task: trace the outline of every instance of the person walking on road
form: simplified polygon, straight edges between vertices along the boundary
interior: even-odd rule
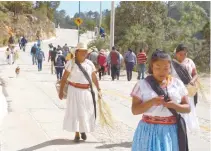
[[[23,37],[21,35],[18,39],[18,42],[20,50],[22,49],[22,45],[21,40]]]
[[[99,80],[101,80],[101,77],[104,76],[107,69],[107,58],[105,54],[105,51],[102,49],[101,48],[100,53],[98,57],[98,63],[100,67],[98,73],[99,71]]]
[[[51,74],[54,74],[54,71],[56,75],[55,62],[55,60],[57,52],[56,46],[55,48],[54,46],[52,51],[49,51],[49,54],[48,63],[51,59]]]
[[[39,46],[38,48],[37,54],[36,58],[37,56],[38,67],[38,71],[42,71],[42,66],[44,59],[45,61],[45,57],[44,53],[40,48]]]
[[[141,51],[137,54],[137,58],[138,66],[137,65],[138,76],[137,78],[139,81],[141,76],[143,80],[144,78],[145,69],[146,65],[147,57],[144,49],[143,48],[139,50]]]
[[[57,76],[57,81],[60,81],[62,77],[65,64],[66,63],[65,58],[63,55],[61,49],[57,54],[57,56],[55,58],[55,65]]]
[[[38,49],[36,43],[35,43],[31,49],[32,61],[33,65],[36,64],[37,66],[37,60],[36,56],[37,50]]]
[[[119,71],[120,61],[120,54],[113,45],[112,50],[109,55],[108,57],[108,61],[110,65],[111,69],[111,73],[112,81],[117,78],[118,81],[119,79],[119,74],[117,73],[119,73],[118,69]]]
[[[63,47],[63,55],[65,58],[70,51],[69,48],[66,43]]]
[[[98,71],[99,66],[98,68],[98,59],[97,61],[99,53],[97,48],[95,46],[92,50],[94,51],[90,52],[89,56],[88,57],[89,60],[93,62],[92,63],[96,66],[95,67]]]
[[[106,49],[105,52],[107,59],[107,74],[110,75],[111,69],[109,62],[109,57],[108,57],[110,53],[109,49]]]
[[[9,45],[14,44],[15,44],[15,39],[13,33],[10,33],[10,36],[8,42]]]
[[[16,58],[16,54],[15,45],[14,44],[10,44],[6,50],[7,60],[9,65],[10,64],[11,65],[15,63]]]
[[[142,80],[139,80],[134,87],[131,93],[132,101],[132,113],[135,115],[143,114],[134,135],[133,140],[132,147],[132,151],[188,151],[188,142],[184,142],[187,140],[187,133],[185,133],[185,124],[186,123],[182,122],[184,125],[179,125],[176,116],[170,111],[174,110],[174,113],[190,113],[190,107],[188,101],[187,94],[188,94],[187,90],[183,83],[178,79],[170,76],[169,74],[171,70],[171,59],[169,55],[163,51],[158,50],[153,53],[150,61],[149,72],[151,75]],[[180,129],[184,129],[184,133],[179,133],[185,135],[178,135]],[[180,140],[183,140],[182,144]]]
[[[24,53],[25,51],[25,49],[27,41],[24,35],[23,38],[21,40],[21,46],[22,46]]]
[[[38,35],[37,40],[37,47],[38,45],[41,49],[42,43],[42,41],[40,37]]]
[[[96,73],[96,69],[94,65],[90,60],[86,59],[88,52],[87,46],[82,43],[78,43],[75,53],[75,59],[69,61],[66,65],[64,74],[61,81],[61,85],[60,89],[59,98],[63,100],[63,91],[65,83],[68,81],[69,85],[67,95],[67,107],[65,113],[63,128],[70,132],[75,132],[75,137],[74,141],[79,142],[81,137],[85,141],[87,138],[86,133],[93,132],[95,128],[96,123],[96,105],[95,98],[92,87],[92,82],[94,83],[99,93],[101,91],[97,78]],[[102,97],[99,94],[98,97]]]
[[[126,53],[124,58],[126,67],[127,76],[127,80],[130,81],[131,81],[132,77],[132,74],[134,66],[137,64],[137,61],[135,53],[132,51],[133,50],[129,48],[127,53]]]
[[[172,64],[172,75],[177,78],[181,80],[187,87],[188,84],[192,85],[195,85],[198,77],[196,67],[194,62],[189,58],[187,58],[187,54],[188,48],[183,44],[179,44],[176,49],[175,54],[175,59],[173,59]],[[200,130],[200,128],[198,120],[196,113],[196,106],[198,98],[197,93],[196,91],[196,94],[193,96],[189,96],[189,103],[191,108],[191,112],[188,114],[184,114],[183,116],[186,121],[188,130],[192,131],[196,130]]]

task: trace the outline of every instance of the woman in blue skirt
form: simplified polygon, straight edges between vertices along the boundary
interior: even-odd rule
[[[171,71],[171,60],[168,54],[163,51],[156,50],[152,55],[149,67],[149,72],[159,84],[162,89],[167,93],[171,101],[165,102],[163,96],[158,96],[156,92],[152,89],[148,82],[144,79],[137,82],[137,83],[133,89],[131,95],[133,99],[132,106],[132,113],[135,115],[143,114],[142,118],[139,123],[134,135],[132,149],[132,151],[179,151],[177,131],[176,119],[168,109],[169,108],[175,109],[179,113],[190,113],[190,107],[188,103],[187,91],[183,83],[178,79],[174,78],[169,75]]]

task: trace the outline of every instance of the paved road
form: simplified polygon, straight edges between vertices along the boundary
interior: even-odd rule
[[[88,140],[79,144],[74,144],[72,140],[74,138],[74,134],[62,130],[62,124],[64,116],[65,104],[65,100],[59,100],[54,86],[56,79],[56,75],[50,75],[50,64],[47,62],[44,63],[44,68],[42,72],[38,72],[36,66],[32,66],[31,57],[29,53],[29,47],[27,47],[27,52],[21,52],[20,58],[16,65],[11,66],[5,65],[0,65],[0,74],[7,80],[7,91],[9,95],[8,100],[13,101],[9,103],[11,112],[5,119],[0,136],[1,142],[1,147],[3,151],[31,151],[35,150],[42,151],[63,151],[70,150],[74,151],[79,150],[95,151],[93,150],[104,151],[110,150],[121,151],[127,151],[131,150],[131,144],[134,131],[141,117],[142,116],[133,116],[130,110],[131,104],[130,92],[136,82],[136,75],[134,74],[133,80],[130,82],[126,81],[126,77],[124,71],[121,74],[120,80],[112,82],[110,77],[106,76],[104,78],[100,83],[103,90],[104,99],[110,106],[115,120],[114,125],[114,129],[108,129],[102,128],[97,122],[97,127],[95,132],[88,135]],[[208,100],[202,100],[197,107],[197,111],[201,127],[201,132],[189,134],[190,151],[209,151],[210,149],[210,101]],[[47,55],[48,48],[47,44],[50,42],[57,45],[62,45],[66,44],[75,46],[77,42],[77,31],[71,30],[63,30],[57,30],[57,38],[46,42],[45,41],[43,47]],[[209,78],[205,76],[202,80],[205,86],[204,90],[209,91],[209,85],[207,85]],[[92,36],[90,32],[88,35],[83,35],[81,41],[88,42]],[[14,71],[18,64],[21,69],[20,75],[16,78]],[[4,61],[4,53],[0,51],[0,61]],[[211,98],[208,94],[206,97]]]

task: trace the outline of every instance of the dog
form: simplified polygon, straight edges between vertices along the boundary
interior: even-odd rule
[[[16,76],[18,76],[20,72],[20,70],[19,65],[15,70]]]

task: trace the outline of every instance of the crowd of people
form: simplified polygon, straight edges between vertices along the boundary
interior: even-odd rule
[[[99,79],[108,71],[107,67],[111,69],[111,76],[113,81],[115,78],[119,79],[120,62],[125,62],[127,73],[127,80],[130,81],[132,77],[132,73],[134,66],[138,64],[138,81],[131,92],[132,100],[132,112],[134,115],[143,114],[142,119],[139,123],[134,135],[132,149],[134,151],[153,151],[151,150],[162,151],[164,150],[169,151],[188,151],[187,130],[189,131],[200,130],[195,108],[198,98],[196,92],[194,95],[190,95],[190,89],[185,88],[188,84],[194,86],[197,80],[197,73],[195,64],[187,55],[188,48],[184,45],[180,43],[175,50],[175,58],[172,60],[169,54],[162,50],[159,49],[155,50],[149,60],[149,66],[147,78],[144,74],[147,57],[145,52],[146,48],[141,49],[137,56],[130,48],[123,57],[114,46],[111,51],[103,50],[98,51],[96,47],[92,47],[91,50],[85,47],[80,45],[74,51],[76,61],[79,60],[79,65],[69,60],[65,66],[65,72],[62,78],[59,98],[62,99],[64,86],[67,80],[69,83],[67,102],[67,108],[64,123],[64,129],[71,132],[75,132],[75,141],[78,142],[81,138],[86,141],[86,133],[94,131],[95,115],[95,106],[93,106],[92,98],[88,90],[90,87],[90,83],[85,76],[89,76],[96,86],[99,93],[101,89],[96,77],[96,73],[99,72]],[[86,70],[88,74],[84,74],[84,70],[81,69],[80,65],[82,65]],[[85,102],[86,106],[83,105]]]
[[[80,138],[87,140],[86,133],[94,131],[95,127],[96,113],[96,105],[94,93],[91,82],[95,83],[100,99],[102,96],[101,90],[96,73],[99,73],[99,81],[106,74],[111,75],[112,81],[120,79],[120,70],[123,64],[125,64],[127,76],[127,80],[131,82],[133,69],[137,64],[138,80],[131,93],[132,101],[132,113],[135,115],[143,114],[142,119],[139,123],[134,135],[132,147],[132,151],[188,151],[187,133],[186,128],[191,131],[195,130],[199,130],[199,125],[195,110],[198,99],[197,92],[192,96],[186,86],[189,85],[195,86],[198,77],[196,67],[193,61],[187,57],[188,47],[183,44],[179,44],[175,50],[175,55],[173,60],[170,55],[164,51],[160,49],[155,50],[149,60],[147,57],[146,52],[148,48],[141,48],[137,56],[130,47],[127,52],[123,55],[113,46],[111,51],[102,49],[99,51],[95,46],[88,49],[86,45],[79,42],[76,48],[69,48],[66,43],[63,47],[60,46],[54,47],[53,44],[49,44],[49,51],[48,62],[51,61],[51,73],[57,75],[57,79],[60,84],[59,98],[63,100],[65,84],[68,82],[67,98],[67,107],[64,120],[63,128],[68,131],[75,132],[75,141],[79,142]],[[42,62],[45,58],[44,52],[40,49],[40,43],[35,43],[31,49],[32,59],[32,63],[38,65],[38,71],[42,71]],[[147,59],[149,62],[148,75],[145,77],[146,65]],[[8,51],[13,51],[12,44]]]

